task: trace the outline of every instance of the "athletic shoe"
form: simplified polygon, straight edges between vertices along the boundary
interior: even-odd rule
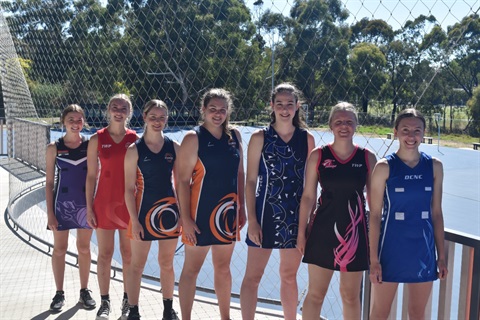
[[[50,305],[50,310],[53,312],[60,312],[65,304],[65,299],[64,294],[58,293],[56,293],[51,304]]]
[[[104,320],[109,318],[110,310],[110,301],[108,300],[101,300],[101,303],[97,313],[96,320]]]
[[[123,298],[125,299],[122,300],[121,311],[121,319],[127,319],[130,307],[129,309],[128,299]]]
[[[128,320],[139,320],[141,318],[139,314],[138,306],[134,306],[129,308]]]
[[[80,289],[80,294],[79,303],[81,303],[85,309],[93,309],[96,307],[96,303],[94,299],[91,296],[91,290],[86,289],[82,289],[81,291]]]
[[[175,310],[172,307],[171,312],[168,316],[166,316],[164,315],[162,319],[163,320],[179,320],[178,316]]]

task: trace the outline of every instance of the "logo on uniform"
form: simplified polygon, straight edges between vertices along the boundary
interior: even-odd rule
[[[167,153],[166,152],[165,157],[164,159],[169,163],[171,163],[174,159],[173,155],[171,153]]]
[[[69,151],[67,150],[58,150],[57,152],[57,156],[67,156],[69,155]]]
[[[110,144],[102,144],[101,148],[102,146],[102,149],[108,148],[111,148],[112,145]]]
[[[419,174],[421,175],[405,175],[405,180],[421,180],[423,179],[423,175]]]
[[[234,139],[230,139],[228,142],[228,145],[232,147],[236,147],[237,144],[235,140]]]
[[[326,168],[336,168],[337,165],[335,164],[335,160],[331,159],[327,159],[321,164]]]
[[[207,147],[213,147],[214,145],[215,144],[209,141],[207,145]]]
[[[357,168],[361,168],[362,166],[362,164],[354,163],[352,163],[352,167]]]

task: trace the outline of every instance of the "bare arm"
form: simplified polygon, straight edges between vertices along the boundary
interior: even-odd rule
[[[315,205],[317,195],[318,179],[317,165],[319,158],[319,149],[315,148],[309,155],[305,171],[305,180],[303,192],[300,204],[299,223],[299,227],[297,241],[297,247],[300,252],[304,255],[304,251],[306,242],[306,232],[308,221],[312,211]]]
[[[366,187],[367,199],[366,199],[370,209],[370,192],[371,182],[373,170],[377,162],[376,156],[371,151],[367,150],[368,165],[369,169],[367,175]]]
[[[124,195],[125,199],[125,203],[130,216],[130,220],[132,224],[132,235],[134,240],[140,240],[144,238],[144,231],[138,219],[138,213],[136,203],[135,195],[137,172],[138,151],[136,145],[137,144],[131,144],[128,148],[125,156],[124,163],[125,190]]]
[[[434,233],[435,242],[437,251],[437,257],[438,277],[442,280],[446,278],[448,271],[446,266],[444,244],[444,224],[442,206],[443,182],[443,165],[440,160],[433,158],[434,181],[432,203],[431,202],[432,214],[432,218]]]
[[[54,208],[54,190],[55,170],[55,166],[57,149],[55,143],[53,142],[47,146],[46,155],[46,188],[45,186],[48,223],[48,227],[52,230],[57,230],[58,226],[58,222],[55,215]]]
[[[378,251],[378,247],[380,235],[383,201],[386,183],[389,175],[389,167],[386,159],[381,159],[375,166],[371,175],[369,191],[367,191],[370,199],[369,236],[370,260],[370,281],[373,283],[382,283],[382,273],[381,266],[379,262]]]
[[[250,240],[257,245],[261,246],[262,240],[262,232],[259,224],[257,220],[255,202],[256,204],[256,198],[255,196],[258,176],[259,166],[264,139],[264,135],[262,130],[258,130],[252,134],[249,144],[247,154],[247,171],[245,187],[245,195],[248,218],[248,235]]]
[[[237,190],[238,201],[237,202],[237,208],[239,215],[239,219],[238,224],[239,230],[237,232],[239,237],[239,231],[242,229],[246,222],[245,203],[245,175],[243,161],[243,146],[240,133],[235,129],[233,130],[236,135],[239,142],[239,148],[240,158],[238,171],[237,184],[238,185]]]
[[[95,133],[90,139],[88,144],[87,155],[87,167],[86,190],[87,219],[87,223],[93,228],[97,228],[97,224],[95,212],[93,210],[94,193],[96,185],[96,181],[98,169],[98,153],[97,149],[98,145],[98,137]]]
[[[189,131],[185,136],[180,146],[176,160],[176,189],[181,219],[182,219],[183,233],[184,238],[193,244],[196,244],[196,233],[201,233],[191,216],[191,182],[192,174],[198,159],[198,139],[195,132]]]

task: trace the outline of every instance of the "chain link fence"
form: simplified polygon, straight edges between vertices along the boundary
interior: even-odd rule
[[[0,2],[0,117],[5,117],[7,123],[2,132],[2,145],[8,145],[8,157],[15,158],[16,150],[42,153],[48,141],[61,135],[60,112],[67,104],[76,103],[85,108],[90,133],[106,124],[105,111],[109,98],[118,92],[130,95],[135,109],[130,125],[141,133],[142,121],[141,111],[145,102],[155,98],[165,100],[170,110],[168,135],[180,142],[186,130],[199,122],[199,100],[204,91],[213,87],[224,87],[233,93],[236,105],[231,121],[241,128],[245,151],[252,132],[269,121],[269,94],[273,86],[281,82],[293,82],[304,93],[303,107],[318,146],[334,140],[326,125],[329,109],[339,101],[353,102],[360,112],[360,127],[354,142],[371,149],[379,157],[392,150],[394,141],[386,138],[395,115],[404,107],[417,107],[429,117],[427,135],[436,137],[438,131],[478,135],[480,108],[475,106],[475,93],[480,73],[480,1],[392,0],[371,1],[335,0],[256,0],[176,0],[168,1],[108,0],[49,0],[39,1],[13,0]],[[279,303],[278,256],[273,254],[259,292],[265,302]],[[18,222],[47,238],[45,204],[41,201],[32,205]],[[245,269],[246,247],[243,242],[236,245],[232,265],[234,277],[233,291],[238,294]],[[341,302],[338,290],[338,278],[334,277],[322,313],[330,318],[341,318]],[[52,126],[51,137],[30,130],[32,126],[14,128],[14,118],[45,123]],[[42,177],[20,180],[12,173],[10,185],[12,198],[24,190],[42,181]],[[197,283],[201,287],[213,289],[212,265],[208,258]],[[159,277],[155,254],[158,250],[154,243],[144,274]],[[299,274],[300,305],[307,286],[307,268],[302,265]],[[183,263],[183,249],[178,250],[175,261],[177,280]],[[25,165],[41,168],[42,159]],[[435,114],[440,114],[440,121],[436,121]]]

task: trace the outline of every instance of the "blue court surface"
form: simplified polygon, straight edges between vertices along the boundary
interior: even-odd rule
[[[420,150],[442,161],[444,169],[443,198],[443,211],[446,228],[452,229],[478,236],[480,236],[480,151],[471,149],[462,149],[447,147],[439,147],[436,145],[422,144]],[[387,154],[394,152],[398,149],[398,140],[393,141],[388,139],[356,136],[353,141],[361,146],[366,147],[376,154],[379,159]],[[333,141],[333,135],[328,131],[322,131],[310,130],[316,139],[316,147]],[[259,128],[249,127],[241,127],[242,139],[245,149],[248,144],[251,134]],[[169,136],[180,142],[185,134],[185,130],[167,133]],[[246,157],[246,149],[243,156]]]

